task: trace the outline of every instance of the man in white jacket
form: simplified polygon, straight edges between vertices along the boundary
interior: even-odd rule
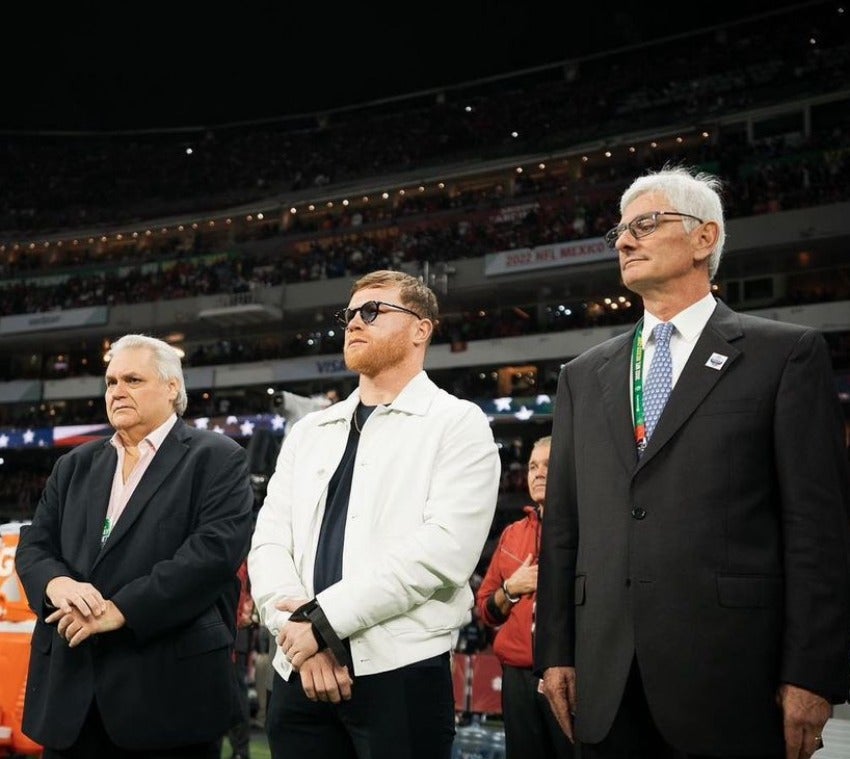
[[[438,319],[436,295],[418,279],[397,271],[375,271],[354,282],[348,307],[337,315],[345,328],[345,362],[359,377],[358,387],[347,399],[301,418],[285,437],[257,523],[248,560],[253,595],[263,621],[277,641],[274,683],[266,717],[272,757],[333,759],[450,759],[454,733],[454,708],[450,656],[459,628],[469,620],[474,597],[468,581],[479,559],[495,512],[500,470],[498,451],[486,417],[479,407],[439,389],[424,372],[425,355]]]

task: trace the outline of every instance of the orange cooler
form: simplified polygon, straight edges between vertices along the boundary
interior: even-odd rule
[[[35,616],[28,606],[24,590],[15,572],[14,559],[22,522],[0,524],[0,756],[24,755],[41,756],[42,747],[25,736],[21,729],[31,638],[35,623]]]

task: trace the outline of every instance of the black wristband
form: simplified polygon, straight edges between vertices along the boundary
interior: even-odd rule
[[[312,631],[320,650],[329,648],[339,663],[348,667],[353,673],[353,670],[347,650],[331,626],[316,599],[312,599],[295,610],[290,617],[290,621],[303,621],[310,622]]]
[[[316,626],[316,625],[311,622],[311,630],[314,637],[317,643],[318,647],[318,651],[322,651],[328,647],[327,643]]]
[[[328,645],[324,638],[311,618],[309,614],[318,608],[318,604],[314,598],[292,612],[290,617],[290,621],[311,623],[311,631],[318,646],[319,651],[324,650]]]
[[[502,610],[496,600],[495,592],[489,596],[486,602],[486,608],[488,613],[494,621],[495,623],[500,624],[504,623],[508,617]]]
[[[314,608],[318,606],[317,600],[312,599],[296,609],[291,614],[289,620],[297,622],[310,622],[309,612]]]

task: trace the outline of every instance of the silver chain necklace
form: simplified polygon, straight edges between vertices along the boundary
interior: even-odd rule
[[[358,420],[360,408],[367,410],[366,419],[368,419],[375,407],[373,406],[364,406],[361,401],[355,409],[352,419],[354,427],[358,434],[361,434],[362,430]],[[363,423],[365,425],[365,419]]]

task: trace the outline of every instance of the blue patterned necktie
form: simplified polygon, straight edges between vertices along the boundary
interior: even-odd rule
[[[653,433],[672,389],[672,359],[670,351],[670,338],[675,328],[673,323],[658,323],[652,330],[655,345],[655,349],[644,388],[644,407],[646,436],[647,442]]]

